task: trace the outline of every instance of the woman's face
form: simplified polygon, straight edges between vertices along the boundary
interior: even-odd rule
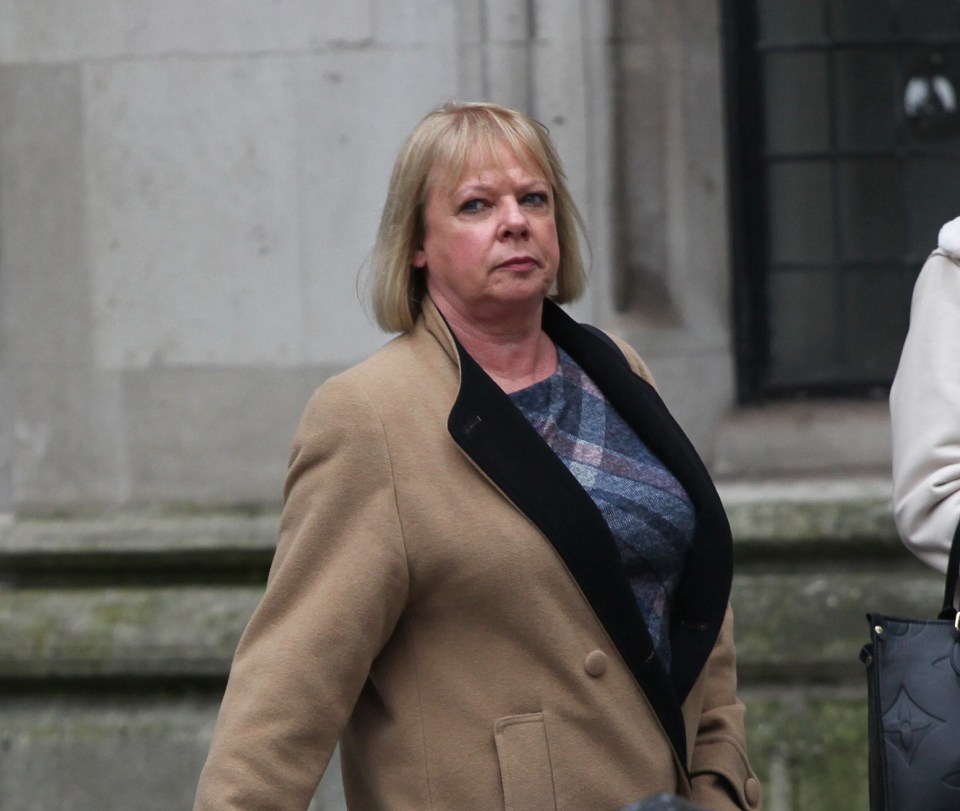
[[[427,289],[442,311],[450,317],[450,310],[468,323],[479,324],[502,321],[537,310],[556,279],[560,253],[555,222],[553,193],[548,181],[537,171],[528,167],[509,149],[501,147],[496,156],[482,155],[468,162],[460,178],[452,182],[442,176],[429,182],[424,217],[424,241],[414,254],[412,265],[425,269]]]

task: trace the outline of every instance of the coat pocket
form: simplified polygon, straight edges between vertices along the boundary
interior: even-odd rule
[[[505,811],[555,811],[557,806],[554,789],[553,775],[542,712],[509,716],[498,719],[493,726],[500,769]]]

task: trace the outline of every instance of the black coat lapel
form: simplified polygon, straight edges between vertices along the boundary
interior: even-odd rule
[[[632,372],[624,375],[625,359],[617,348],[575,322],[558,307],[548,301],[544,314],[544,328],[582,367],[633,429],[682,484],[695,505],[697,516],[694,544],[687,562],[685,574],[674,594],[671,642],[672,664],[670,676],[676,695],[681,703],[692,688],[717,640],[728,604],[732,579],[732,540],[726,514],[711,478],[696,451],[653,387]]]
[[[716,532],[712,518],[720,501],[701,462],[651,386],[627,369],[622,354],[548,302],[544,312],[544,330],[582,366],[624,418],[683,484],[696,505],[698,517],[695,545],[686,574],[675,595],[672,670],[669,676],[659,660],[621,564],[619,550],[601,513],[590,497],[504,393],[457,342],[461,368],[461,386],[447,423],[451,435],[464,452],[549,539],[573,576],[651,703],[683,764],[686,760],[686,740],[681,704],[701,670],[720,630],[729,591],[729,529],[726,535],[727,555],[712,547],[723,547],[723,532]]]

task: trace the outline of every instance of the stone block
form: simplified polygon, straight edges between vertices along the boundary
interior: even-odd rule
[[[850,476],[836,475],[832,477],[719,480],[717,485],[735,539],[737,554],[746,559],[776,555],[795,559],[815,553],[817,558],[842,557],[848,559],[855,553],[887,558],[892,552],[908,566],[913,562],[900,543],[893,520],[891,506],[891,483],[888,476]]]
[[[447,48],[405,49],[376,48],[304,57],[299,65],[300,193],[302,292],[306,323],[305,352],[310,363],[352,362],[361,359],[387,340],[365,312],[370,252],[373,246],[392,166],[403,140],[424,115],[456,92],[456,58],[452,42]]]
[[[65,571],[74,575],[94,569],[106,578],[129,566],[154,565],[162,569],[174,564],[194,567],[204,562],[222,570],[232,565],[237,555],[269,561],[273,551],[280,520],[280,513],[269,511],[244,511],[218,512],[207,510],[195,513],[138,510],[131,512],[115,512],[54,518],[23,518],[0,522],[0,568],[10,576],[21,570]]]
[[[537,41],[571,42],[583,37],[583,16],[585,6],[598,4],[585,0],[533,0],[532,5],[533,22],[534,28],[533,33]]]
[[[262,594],[279,520],[277,513],[244,513],[159,514],[137,513],[84,518],[20,520],[0,526],[0,621],[6,630],[0,642],[0,687],[12,683],[34,689],[45,681],[154,682],[164,678],[177,685],[192,680],[206,683],[225,680],[241,632]]]
[[[224,588],[186,585],[165,587],[88,587],[80,589],[18,588],[0,592],[0,620],[5,630],[0,643],[0,680],[49,680],[94,678],[134,679],[226,677],[241,632],[263,592],[262,586]]]
[[[623,336],[642,349],[660,393],[674,417],[688,435],[698,452],[708,465],[712,462],[713,436],[710,426],[717,403],[733,395],[734,375],[729,363],[729,355],[722,346],[700,346],[695,353],[689,343],[685,350],[667,350],[669,336],[661,333],[661,341],[646,341],[644,336],[634,333]],[[703,392],[709,392],[709,396],[703,396]]]
[[[19,358],[9,373],[13,409],[8,414],[12,424],[12,506],[19,511],[44,510],[85,505],[92,508],[110,507],[121,503],[129,494],[123,450],[123,438],[119,382],[115,376],[91,368],[89,362],[33,363]]]
[[[0,420],[0,526],[7,519],[12,511],[14,500],[13,476],[14,470],[13,429],[12,420]],[[0,363],[0,413],[13,414],[13,400],[11,394],[11,386],[7,373]]]
[[[260,58],[93,64],[84,70],[85,137],[90,249],[96,307],[96,351],[100,364],[111,369],[141,369],[148,366],[273,365],[286,368],[303,362],[303,318],[300,288],[295,66],[285,58]]]
[[[539,116],[539,111],[535,110],[533,104],[535,80],[531,49],[528,43],[494,42],[486,44],[485,51],[485,89],[487,100]]]
[[[136,809],[144,811],[190,811],[199,775],[206,757],[219,703],[219,693],[202,690],[169,690],[139,689],[134,692],[37,694],[0,692],[0,807],[7,811],[105,811],[109,809]],[[345,811],[338,756],[335,752],[308,811]]]
[[[794,479],[804,476],[811,478],[817,474],[826,479],[834,479],[850,471],[890,471],[891,441],[889,410],[886,402],[838,401],[815,402],[774,402],[759,406],[741,408],[725,416],[716,429],[714,470],[717,476],[763,479],[774,464],[779,475]]]
[[[5,66],[0,69],[0,249],[0,322],[3,326],[4,408],[0,435],[6,435],[8,504],[19,508],[42,501],[55,502],[86,500],[109,504],[124,495],[117,432],[119,403],[115,380],[97,368],[93,358],[92,292],[86,238],[81,73],[73,66]]]
[[[216,695],[170,697],[147,692],[120,696],[33,695],[3,691],[0,697],[0,806],[7,811],[102,811],[122,808],[149,811],[190,811],[199,773],[203,764],[219,700]]]
[[[75,67],[8,66],[0,68],[0,230],[3,234],[0,253],[4,296],[0,302],[0,315],[3,319],[5,356],[15,361],[43,364],[88,361],[84,351],[89,343],[89,281],[85,262],[82,97],[80,71]]]
[[[377,43],[394,46],[425,45],[449,46],[458,40],[458,17],[465,12],[469,13],[469,3],[451,3],[444,0],[409,0],[400,4],[389,0],[376,0],[374,14],[374,36]]]
[[[783,689],[742,687],[739,692],[747,707],[746,722],[749,757],[763,785],[764,808],[788,811],[849,811],[868,808],[866,691],[864,687]]]
[[[791,683],[814,681],[855,683],[863,679],[863,668],[858,658],[860,648],[870,640],[865,616],[868,611],[878,611],[895,616],[915,616],[935,618],[942,604],[943,578],[919,566],[878,568],[864,572],[849,568],[794,564],[789,571],[738,574],[731,599],[735,615],[739,673],[746,680]]]
[[[663,14],[661,5],[655,0],[615,0],[611,3],[614,22],[613,30],[618,42],[630,42],[634,43],[655,40],[660,32],[660,21]]]
[[[341,367],[306,367],[293,371],[273,367],[237,368],[161,368],[123,373],[130,500],[137,503],[225,506],[246,504],[278,506],[296,428],[310,395],[326,378]]]
[[[509,43],[518,44],[527,43],[535,34],[536,9],[528,0],[484,0],[484,30],[487,40],[493,43]]]
[[[321,4],[310,0],[282,0],[270,3],[236,3],[229,0],[198,0],[188,3],[147,0],[85,0],[82,13],[64,14],[60,0],[9,0],[4,5],[3,24],[0,28],[0,62],[57,62],[183,55],[248,53],[254,57],[267,52],[302,50],[346,43],[363,43],[372,36],[372,0],[325,0]]]

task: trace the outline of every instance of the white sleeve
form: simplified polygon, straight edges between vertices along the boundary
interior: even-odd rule
[[[890,396],[893,449],[893,502],[896,525],[905,545],[926,563],[945,572],[951,543],[960,515],[960,217],[941,228],[938,249],[931,254],[920,273],[913,294],[909,328]]]

